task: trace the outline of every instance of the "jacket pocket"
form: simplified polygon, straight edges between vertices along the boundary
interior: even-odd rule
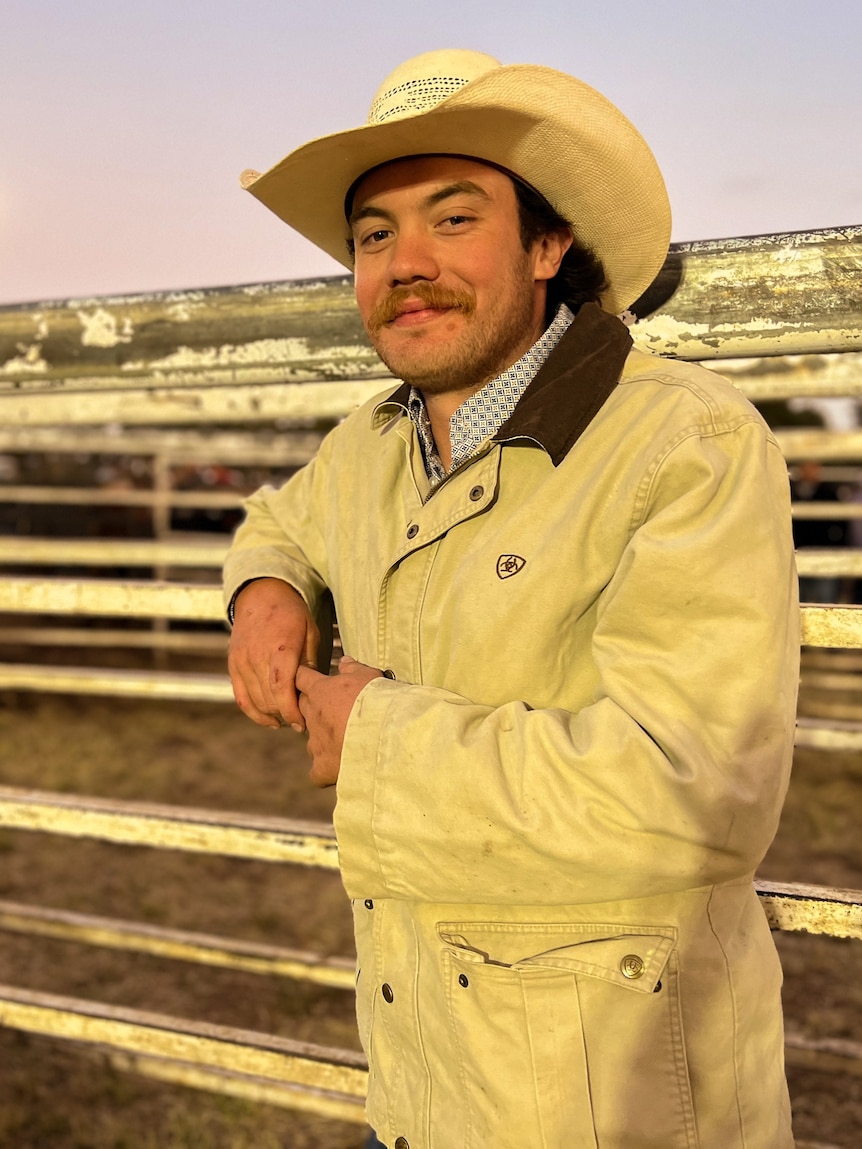
[[[470,1149],[522,1144],[550,1149],[698,1149],[680,1016],[674,930],[624,925],[448,922],[438,924],[451,1034],[459,1061]]]

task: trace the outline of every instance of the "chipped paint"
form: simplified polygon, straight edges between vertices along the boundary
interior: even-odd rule
[[[182,345],[169,355],[151,362],[149,366],[153,372],[181,370],[204,370],[210,368],[238,365],[289,363],[298,360],[317,361],[330,358],[336,353],[338,357],[351,361],[368,357],[367,347],[345,346],[312,350],[307,340],[299,338],[270,338],[240,345],[228,343],[215,347],[197,349]]]
[[[48,371],[49,365],[42,356],[42,343],[36,342],[28,345],[22,344],[15,344],[18,355],[7,360],[4,370],[11,375],[19,373],[27,374],[34,373],[43,373]]]
[[[101,306],[89,314],[81,309],[76,312],[82,327],[81,344],[85,346],[105,348],[111,348],[123,343],[131,343],[133,336],[133,328],[130,320],[126,317],[122,322],[122,326],[118,328],[118,317]]]

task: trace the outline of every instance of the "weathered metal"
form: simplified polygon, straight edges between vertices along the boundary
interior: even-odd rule
[[[170,464],[220,464],[226,466],[250,465],[273,468],[294,467],[306,462],[316,453],[323,436],[319,431],[297,430],[284,431],[239,429],[229,430],[204,426],[193,429],[159,426],[155,429],[109,425],[92,427],[77,424],[73,433],[64,426],[0,426],[0,453],[42,453],[155,456]]]
[[[803,646],[839,648],[862,648],[862,606],[825,606],[803,605],[801,610],[802,633],[801,638]]]
[[[0,645],[27,645],[61,647],[173,650],[178,652],[216,656],[225,655],[227,651],[228,634],[185,630],[139,629],[115,629],[99,627],[58,627],[33,625],[28,627],[0,626]]]
[[[0,565],[54,565],[96,567],[104,566],[149,567],[160,565],[173,567],[220,568],[229,545],[226,537],[184,538],[175,541],[112,539],[62,539],[16,536],[0,538]],[[830,575],[862,578],[862,550],[849,548],[829,549],[805,548],[797,552],[797,567],[799,575]],[[862,516],[861,504],[855,517]],[[828,508],[833,504],[816,504]],[[805,508],[809,504],[796,504]]]
[[[126,921],[0,901],[0,929],[32,936],[43,936],[195,963],[308,981],[353,991],[355,983],[355,961],[347,958],[329,957],[267,944],[235,940],[207,934],[168,929]]]
[[[273,862],[291,863],[337,870],[337,848],[332,826],[319,823],[117,800],[104,799],[0,786],[0,825],[12,829],[36,831],[134,845]]]
[[[347,1097],[364,1098],[367,1082],[366,1063],[362,1055],[345,1050],[294,1041],[290,1039],[120,1007],[114,1007],[73,998],[0,986],[0,1024],[29,1032],[71,1040],[103,1043],[118,1051],[171,1058],[209,1069],[222,1069],[306,1087],[329,1090]]]
[[[135,566],[150,567],[158,565],[220,568],[228,548],[228,538],[222,537],[175,541],[112,539],[71,539],[37,538],[30,536],[0,537],[0,565],[28,565],[32,564],[98,566]]]
[[[855,750],[862,751],[862,723],[845,720],[832,719],[827,723],[808,716],[797,718],[795,741],[796,746],[830,750],[850,751]]]
[[[0,386],[11,392],[34,392],[47,389],[178,388],[241,383],[248,385],[385,378],[388,374],[367,343],[353,300],[351,277],[191,291],[81,299],[0,308]],[[634,313],[647,316],[633,330],[638,344],[659,353],[689,359],[853,351],[862,348],[862,227],[672,245],[665,267]],[[27,422],[26,408],[15,408]],[[189,396],[192,409],[200,401]]]
[[[781,400],[802,396],[831,397],[862,397],[862,352],[846,352],[819,355],[793,355],[717,360],[708,364],[710,368],[721,374],[737,387],[752,401]]]
[[[862,577],[862,550],[850,548],[836,548],[832,550],[812,548],[800,548],[796,554],[797,573],[801,576],[831,575],[838,577]]]
[[[141,698],[163,701],[194,701],[232,703],[234,699],[227,675],[180,672],[112,669],[93,667],[64,667],[38,664],[0,663],[0,690],[17,690],[112,697]]]
[[[862,891],[837,889],[796,883],[788,884],[758,881],[755,885],[771,927],[777,930],[823,934],[838,937],[862,939]]]
[[[862,1043],[840,1038],[812,1038],[799,1033],[789,1032],[785,1035],[785,1053],[788,1064],[808,1067],[827,1072],[849,1073],[862,1076]]]
[[[775,435],[784,456],[790,462],[802,462],[810,460],[821,460],[862,461],[862,430],[838,431],[830,431],[818,428],[778,429]]]
[[[225,614],[219,587],[184,583],[169,583],[97,580],[70,580],[22,577],[0,579],[0,612],[139,618],[156,618],[225,621]]]
[[[239,1098],[248,1101],[314,1113],[324,1117],[366,1125],[363,1101],[331,1091],[308,1086],[297,1086],[261,1077],[134,1052],[119,1051],[98,1042],[89,1047],[78,1047],[102,1064],[109,1063],[115,1070],[130,1072],[153,1079]],[[821,1147],[811,1146],[810,1149],[836,1149],[828,1146]],[[804,1143],[797,1142],[797,1149],[805,1149]]]

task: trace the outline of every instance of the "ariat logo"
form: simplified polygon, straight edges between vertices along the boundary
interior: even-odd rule
[[[521,571],[526,564],[526,560],[518,555],[510,554],[506,555],[502,555],[497,559],[496,570],[497,576],[501,579],[506,579],[515,575]]]

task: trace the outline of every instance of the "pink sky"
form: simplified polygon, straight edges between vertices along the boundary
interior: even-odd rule
[[[336,274],[338,266],[298,237],[238,188],[242,168],[264,169],[311,137],[361,123],[379,81],[403,58],[438,46],[474,47],[511,62],[544,63],[579,76],[612,98],[644,133],[665,172],[675,213],[674,239],[681,240],[862,223],[862,149],[860,145],[862,5],[853,0],[798,2],[735,0],[696,6],[679,0],[603,5],[547,0],[540,6],[480,0],[392,10],[361,0],[314,5],[266,0],[150,0],[144,5],[104,0],[5,0],[0,22],[4,53],[0,92],[0,303]]]

